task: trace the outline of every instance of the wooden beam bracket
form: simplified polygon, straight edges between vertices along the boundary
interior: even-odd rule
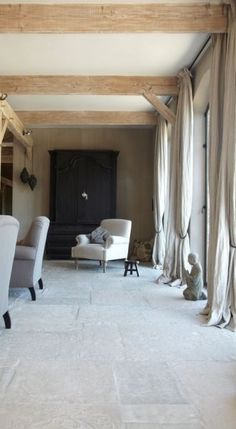
[[[4,118],[1,118],[1,122],[0,137],[0,144],[2,147],[2,142],[9,123],[8,119]]]
[[[170,110],[168,106],[167,106],[158,98],[152,93],[147,91],[143,93],[144,98],[159,112],[167,121],[173,125],[175,122],[176,115]]]

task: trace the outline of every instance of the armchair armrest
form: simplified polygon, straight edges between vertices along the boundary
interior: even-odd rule
[[[129,240],[125,237],[120,236],[110,235],[107,239],[105,243],[105,248],[109,248],[113,245],[120,245],[129,244]]]
[[[76,240],[78,244],[86,244],[90,243],[90,241],[88,237],[84,234],[80,234],[76,236]]]

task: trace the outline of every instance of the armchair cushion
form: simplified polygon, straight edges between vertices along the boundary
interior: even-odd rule
[[[16,248],[15,255],[15,259],[26,260],[33,260],[35,259],[36,251],[35,247],[19,245],[17,245]]]
[[[104,228],[100,226],[97,228],[89,234],[87,236],[89,239],[91,243],[100,244],[104,244],[109,236],[110,235],[108,231]]]

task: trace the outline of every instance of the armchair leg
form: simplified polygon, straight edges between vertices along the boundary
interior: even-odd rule
[[[4,315],[3,313],[3,318],[5,323],[5,327],[6,329],[10,329],[11,327],[11,320],[9,312],[7,311]]]
[[[103,273],[106,273],[107,261],[102,261],[103,271]]]
[[[29,290],[31,295],[32,301],[36,301],[36,295],[34,287],[29,287]]]
[[[39,287],[39,289],[43,289],[43,282],[41,277],[38,281]]]
[[[76,259],[74,260],[75,264],[75,269],[78,270],[78,259]]]

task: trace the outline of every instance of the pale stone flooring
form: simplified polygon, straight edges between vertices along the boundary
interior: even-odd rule
[[[140,266],[140,277],[132,276],[123,277],[123,262],[110,263],[106,275],[102,273],[96,262],[80,262],[80,269],[76,271],[71,261],[47,261],[44,265],[44,291],[37,290],[37,302],[31,302],[28,290],[12,290],[10,294],[10,310],[13,329],[5,331],[2,320],[0,328],[0,429],[236,429],[236,334],[226,330],[204,327],[199,311],[205,305],[201,302],[188,302],[183,299],[182,289],[156,284],[157,272],[148,266]]]

